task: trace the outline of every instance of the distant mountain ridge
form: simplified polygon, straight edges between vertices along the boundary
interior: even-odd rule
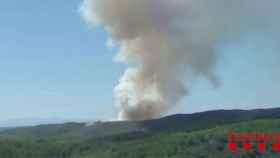
[[[84,139],[102,137],[110,136],[119,134],[130,133],[147,133],[160,132],[164,131],[167,132],[171,132],[192,131],[210,128],[217,126],[245,121],[250,121],[258,119],[271,119],[280,118],[280,108],[274,108],[270,109],[241,110],[221,110],[201,112],[192,114],[178,114],[152,120],[138,121],[128,121],[106,122],[97,122],[91,125],[87,125],[87,123],[69,123],[61,124],[43,125],[17,128],[0,131],[0,137],[24,138],[47,139],[69,139],[67,138],[76,139]]]
[[[268,109],[264,109],[242,110],[217,110],[201,112],[190,114],[177,114],[158,119],[151,120],[142,122],[144,123],[147,128],[154,130],[172,130],[170,131],[179,130],[185,130],[189,131],[190,130],[208,128],[212,126],[221,125],[230,123],[234,123],[244,121],[249,121],[259,119],[269,119],[280,118],[280,108],[272,108]]]
[[[30,117],[32,118],[21,118],[13,119],[1,120],[0,123],[0,128],[4,128],[19,127],[33,126],[47,124],[62,124],[67,122],[71,122],[71,120],[54,117],[52,118],[39,118],[33,117],[35,118]],[[82,122],[86,120],[81,121],[76,119],[77,121],[78,122]]]
[[[11,128],[6,127],[8,128],[3,127],[1,129],[0,127],[0,132],[3,131],[10,129]]]

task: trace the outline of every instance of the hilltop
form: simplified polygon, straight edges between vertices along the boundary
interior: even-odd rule
[[[180,114],[164,117],[159,119],[139,121],[105,122],[97,122],[91,125],[84,123],[72,123],[44,125],[6,129],[0,132],[0,152],[1,158],[78,158],[175,158],[209,158],[224,157],[229,158],[234,156],[227,150],[227,136],[230,131],[249,132],[279,132],[280,116],[280,107],[273,109],[237,110],[224,110],[210,111],[192,114]],[[269,149],[264,156],[255,149],[248,153],[240,152],[234,157],[246,158],[245,157],[253,158],[260,157],[273,158],[278,156]]]
[[[138,121],[127,121],[105,122],[96,122],[88,126],[87,123],[74,123],[54,124],[33,126],[16,128],[0,131],[0,136],[5,137],[23,138],[34,139],[65,139],[69,138],[74,139],[85,139],[109,136],[134,132],[147,132],[151,133],[158,132],[185,132],[204,129],[211,128],[218,126],[235,123],[243,121],[249,121],[259,119],[267,119],[280,118],[280,108],[275,108],[271,109],[266,109],[244,110],[223,110],[209,111],[191,114],[179,114],[168,116],[161,118],[152,120]]]

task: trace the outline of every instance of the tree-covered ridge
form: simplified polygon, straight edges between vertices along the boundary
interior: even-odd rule
[[[67,140],[71,139],[80,140],[86,140],[94,138],[105,137],[123,134],[132,133],[147,132],[151,133],[166,132],[190,132],[196,130],[200,130],[212,128],[218,126],[247,121],[252,121],[258,119],[273,119],[280,118],[280,108],[276,108],[274,109],[267,109],[245,110],[220,110],[203,112],[191,114],[181,114],[173,115],[165,117],[158,119],[142,121],[131,121],[109,122],[96,122],[92,124],[78,123],[52,124],[54,125],[42,125],[29,127],[25,127],[10,129],[4,131],[0,131],[0,136],[7,138],[35,139]]]
[[[0,152],[1,158],[186,158],[230,158],[234,155],[227,150],[227,141],[228,133],[232,131],[241,132],[280,132],[280,119],[266,119],[264,120],[257,120],[219,126],[210,129],[188,132],[156,132],[150,133],[146,131],[140,132],[135,132],[105,137],[94,138],[81,141],[68,139],[62,140],[35,139],[33,140],[12,139],[0,138]],[[255,149],[251,152],[247,153],[240,151],[235,157],[247,158],[262,157],[269,158],[278,157],[280,155],[269,150],[266,154],[262,155]]]

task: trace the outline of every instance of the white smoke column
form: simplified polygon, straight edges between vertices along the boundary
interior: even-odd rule
[[[190,84],[191,79],[198,76],[205,77],[216,86],[219,82],[214,73],[215,66],[219,54],[216,53],[216,48],[225,42],[231,42],[246,33],[255,32],[279,33],[279,28],[280,4],[279,0],[84,0],[81,9],[81,13],[88,23],[104,26],[105,30],[109,33],[110,37],[109,41],[120,47],[120,51],[116,57],[118,61],[126,63],[130,65],[120,80],[114,91],[115,103],[120,110],[119,119],[124,120],[139,120],[155,118],[160,116],[175,105],[180,99],[188,94],[188,88],[185,84]]]

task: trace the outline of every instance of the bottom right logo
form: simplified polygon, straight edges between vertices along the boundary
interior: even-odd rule
[[[228,136],[228,148],[232,153],[236,153],[241,150],[246,151],[244,152],[249,152],[253,150],[255,147],[260,153],[264,153],[268,151],[266,150],[270,150],[277,153],[280,153],[280,133],[260,133],[256,132],[250,133],[243,133],[231,132]]]

